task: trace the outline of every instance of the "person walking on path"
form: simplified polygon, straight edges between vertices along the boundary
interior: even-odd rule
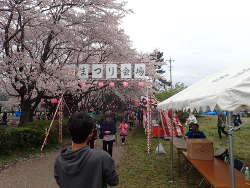
[[[232,120],[233,120],[234,127],[239,127],[242,123],[240,116],[240,114],[233,114]]]
[[[128,130],[129,126],[128,125],[125,121],[124,119],[120,124],[119,127],[120,133],[122,144],[125,144],[126,136],[128,136]]]
[[[222,134],[221,133],[225,134],[226,136],[227,134],[227,132],[225,130],[226,120],[226,116],[222,113],[224,112],[219,112],[218,115],[218,119],[217,124],[219,137],[220,139],[222,138]]]
[[[110,114],[106,115],[106,118],[101,125],[100,132],[102,138],[103,136],[103,150],[107,152],[112,156],[113,146],[113,142],[115,141],[116,127],[115,123],[112,118],[112,116],[113,115]]]
[[[83,112],[78,112],[73,114],[68,123],[70,132],[72,139],[72,146],[65,149],[59,154],[55,161],[54,168],[54,176],[56,181],[60,188],[80,188],[84,187],[89,188],[107,188],[107,185],[114,186],[118,185],[119,179],[117,174],[115,168],[114,162],[110,155],[103,151],[90,149],[87,143],[91,139],[93,132],[94,124],[87,114]]]
[[[93,112],[89,112],[88,114],[91,119],[94,123],[95,125],[93,129],[93,133],[92,138],[88,141],[88,145],[89,145],[91,149],[94,149],[95,145],[95,141],[97,138],[98,131],[97,130],[97,125],[96,127],[97,123],[96,125],[95,114]]]

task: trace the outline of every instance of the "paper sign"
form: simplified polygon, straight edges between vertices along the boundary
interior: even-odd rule
[[[103,78],[103,64],[93,64],[92,67],[92,78],[100,78],[98,79]]]
[[[134,78],[145,78],[145,64],[135,64],[134,71]]]
[[[78,78],[83,79],[88,79],[89,77],[89,64],[80,64],[78,68],[78,73],[77,74]]]
[[[132,71],[131,64],[121,64],[121,78],[132,78]]]
[[[107,64],[106,67],[106,79],[115,78],[117,78],[117,64]]]

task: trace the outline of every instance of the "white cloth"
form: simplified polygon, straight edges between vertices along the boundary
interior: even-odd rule
[[[115,135],[104,135],[103,140],[106,141],[110,141],[115,140]]]
[[[195,123],[196,124],[198,122],[196,118],[192,113],[191,115],[189,115],[188,119],[186,121],[185,125],[187,126],[191,124],[191,123]]]

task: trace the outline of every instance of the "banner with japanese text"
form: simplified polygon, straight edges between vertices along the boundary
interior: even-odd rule
[[[131,64],[121,64],[121,78],[123,78],[127,79],[132,78],[132,68]]]
[[[83,79],[88,79],[89,77],[89,69],[90,65],[88,64],[80,64],[78,69],[78,73],[77,74],[78,78]]]
[[[136,79],[140,79],[145,78],[145,64],[135,64],[134,71],[134,78]]]
[[[103,64],[93,64],[92,67],[92,78],[100,79],[103,78],[103,71],[104,67]]]
[[[106,78],[108,79],[117,78],[117,64],[107,64],[106,67]]]

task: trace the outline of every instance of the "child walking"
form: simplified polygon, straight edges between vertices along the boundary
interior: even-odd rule
[[[125,121],[124,119],[120,124],[119,127],[121,139],[123,146],[125,143],[126,137],[128,134],[128,130],[129,126],[128,125]]]

